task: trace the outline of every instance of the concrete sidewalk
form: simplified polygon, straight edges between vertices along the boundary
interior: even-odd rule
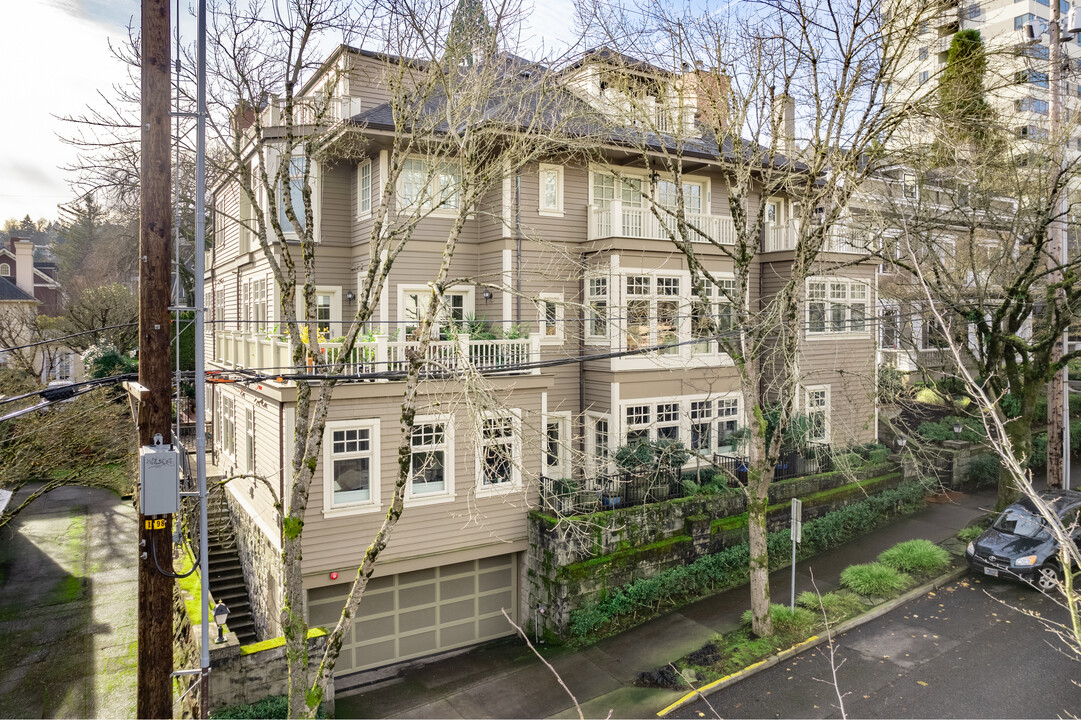
[[[542,647],[542,652],[568,687],[565,691],[549,669],[518,639],[487,645],[465,654],[409,670],[399,678],[370,691],[336,698],[336,716],[340,718],[504,718],[579,717],[567,690],[574,695],[587,717],[641,718],[653,715],[685,693],[633,686],[637,673],[657,668],[701,647],[712,635],[737,628],[742,614],[749,606],[747,587],[739,587],[697,602],[578,651]],[[930,504],[925,510],[797,565],[797,592],[812,589],[811,575],[818,590],[824,593],[837,587],[841,570],[852,564],[871,561],[883,550],[901,541],[922,537],[939,543],[953,537],[959,530],[995,506],[994,492],[959,496],[953,503]],[[773,602],[789,602],[791,569],[786,568],[771,575]]]
[[[0,530],[0,645],[4,654],[0,667],[0,717],[109,718],[135,717],[136,658],[136,562],[137,520],[132,504],[103,489],[71,486],[57,489],[36,500],[8,526]]]

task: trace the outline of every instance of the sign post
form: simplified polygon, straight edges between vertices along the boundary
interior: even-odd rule
[[[801,543],[802,535],[802,503],[800,499],[794,498],[791,501],[791,514],[790,533],[792,541],[791,584],[791,595],[790,610],[794,611],[796,588],[796,566],[797,544]]]

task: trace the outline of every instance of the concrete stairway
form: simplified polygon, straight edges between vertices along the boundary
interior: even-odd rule
[[[209,539],[208,556],[208,585],[213,605],[222,600],[229,609],[227,628],[236,635],[241,644],[249,644],[258,641],[250,611],[250,599],[227,510],[215,502],[208,509],[208,535]]]

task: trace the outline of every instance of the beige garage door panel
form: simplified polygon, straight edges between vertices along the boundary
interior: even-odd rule
[[[512,634],[513,630],[502,615],[502,607],[515,619],[515,555],[511,554],[371,580],[351,632],[345,639],[335,673],[343,674],[453,649]],[[312,625],[328,625],[337,621],[348,585],[338,585],[309,591],[309,617]]]

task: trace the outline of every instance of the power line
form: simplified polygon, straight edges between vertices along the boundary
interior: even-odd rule
[[[0,347],[0,353],[14,351],[43,345],[56,344],[70,338],[115,329],[132,327],[136,327],[139,323],[125,323],[88,330],[59,337],[13,347]]]

